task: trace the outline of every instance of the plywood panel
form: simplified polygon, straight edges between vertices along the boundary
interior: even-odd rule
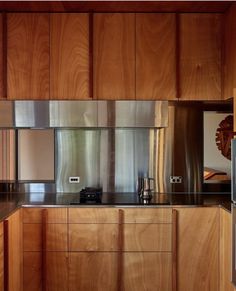
[[[179,68],[180,98],[184,100],[221,100],[221,85],[222,77],[221,73],[222,67],[221,52],[222,38],[222,15],[218,14],[203,14],[180,14],[179,19]]]
[[[24,252],[23,256],[23,260],[24,264],[23,265],[23,290],[26,291],[41,291],[42,289],[42,253],[40,252]]]
[[[124,251],[157,251],[161,252],[166,251],[172,252],[172,224],[124,224]]]
[[[146,290],[165,291],[172,291],[172,257],[171,253],[158,253],[128,252],[124,254],[124,268],[125,272],[123,274],[124,286],[123,290],[127,291],[131,290],[140,291]],[[181,290],[187,290],[186,288]]]
[[[118,224],[69,224],[69,250],[72,251],[118,251]]]
[[[23,222],[26,223],[42,223],[42,214],[44,209],[48,210],[47,211],[47,223],[67,223],[67,209],[66,207],[62,208],[44,208],[38,207],[40,208],[34,207],[32,208],[23,208]]]
[[[89,15],[80,13],[64,13],[60,14],[54,13],[50,15],[50,83],[50,99],[89,99],[89,87]]]
[[[135,99],[135,15],[132,13],[121,14],[121,13],[98,13],[94,15],[94,94],[95,99]]]
[[[178,214],[177,237],[178,246],[177,255],[177,288],[178,290],[199,291],[199,290],[206,291],[215,291],[219,290],[219,208],[212,208],[180,208],[176,209]]]
[[[147,13],[136,14],[136,98],[146,100],[169,100],[177,98],[176,87],[176,22],[176,18],[175,14]]]
[[[123,209],[124,211],[124,222],[127,223],[172,223],[172,209],[162,208],[152,208],[154,209],[146,208],[133,208],[131,209]]]
[[[117,291],[117,254],[110,252],[103,253],[89,252],[84,252],[78,253],[70,252],[69,255],[69,290],[72,291],[84,290],[89,291],[103,291],[107,290],[112,291]]]
[[[7,94],[8,99],[49,99],[49,15],[46,13],[9,13],[7,16]]]
[[[118,223],[118,209],[104,208],[69,208],[69,212],[68,217],[69,223]]]

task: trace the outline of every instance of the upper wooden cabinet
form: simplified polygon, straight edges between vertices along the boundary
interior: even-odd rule
[[[149,13],[143,13],[139,14],[136,14],[136,99],[161,100],[170,100],[176,98],[176,22],[176,18],[175,14]]]
[[[180,99],[189,100],[221,100],[221,53],[222,31],[221,14],[203,14],[179,14],[179,73]]]
[[[41,13],[9,13],[7,16],[7,95],[9,99],[49,99],[49,14]]]
[[[89,14],[73,13],[52,13],[50,16],[50,99],[89,99],[89,87]]]
[[[94,15],[94,41],[93,45],[94,73],[94,99],[135,99],[135,14],[129,13],[118,13],[114,14],[108,13],[99,13]]]

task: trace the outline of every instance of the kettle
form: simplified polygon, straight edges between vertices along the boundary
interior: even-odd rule
[[[152,193],[154,190],[154,183],[155,179],[153,178],[145,177],[138,177],[138,195],[143,199],[151,199],[152,197]]]

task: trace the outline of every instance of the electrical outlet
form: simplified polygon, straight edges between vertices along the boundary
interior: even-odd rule
[[[69,177],[69,183],[80,183],[80,177],[76,176],[72,177]]]
[[[182,176],[170,176],[170,182],[171,184],[182,183]]]

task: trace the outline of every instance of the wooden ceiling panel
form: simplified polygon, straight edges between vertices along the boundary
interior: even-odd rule
[[[233,1],[55,1],[51,2],[47,1],[14,1],[8,2],[4,1],[0,1],[0,11],[13,12],[84,12],[131,12],[202,12],[223,13],[229,8]]]

